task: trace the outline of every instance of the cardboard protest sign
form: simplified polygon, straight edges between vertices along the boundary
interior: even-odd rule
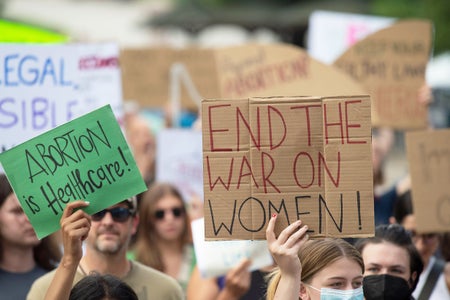
[[[124,98],[137,101],[141,106],[163,106],[170,102],[180,102],[182,107],[195,110],[199,108],[199,99],[210,98],[221,99],[279,95],[294,96],[300,92],[305,95],[318,95],[361,94],[365,93],[363,88],[349,76],[337,68],[323,64],[311,58],[303,49],[290,45],[281,44],[263,45],[252,44],[248,45],[214,49],[197,49],[177,50],[164,48],[130,49],[123,50],[120,57],[122,70]]]
[[[434,232],[445,232],[449,230],[450,226],[450,189],[449,185],[450,179],[450,146],[448,142],[450,139],[450,129],[441,129],[443,130],[408,132],[406,134],[406,140],[407,156],[410,169],[412,185],[412,198],[417,225],[417,231],[425,233]]]
[[[424,128],[428,125],[427,116],[427,106],[418,104],[419,88],[425,85],[425,72],[432,45],[432,25],[430,21],[412,20],[410,21],[400,21],[389,27],[372,34],[357,43],[336,60],[335,65],[353,77],[366,88],[372,99],[372,125],[377,126],[386,126],[398,129],[411,129]]]
[[[66,204],[74,200],[83,199],[91,203],[84,211],[91,214],[146,190],[146,186],[141,176],[110,106],[106,106],[92,112],[49,131],[2,153],[0,159],[9,180],[22,206],[37,234],[41,238],[59,229],[59,222],[63,210]]]
[[[252,261],[249,270],[252,271],[256,270],[273,265],[273,260],[266,241],[205,241],[204,230],[204,218],[195,220],[191,224],[192,232],[197,264],[201,275],[205,278],[223,276],[231,269],[240,263],[243,259],[248,258]]]
[[[201,131],[186,129],[166,129],[159,132],[157,136],[156,175],[156,180],[159,181],[169,182],[175,185],[182,194],[185,201],[189,201],[193,197],[203,198],[203,181],[202,148],[202,140]]]
[[[216,71],[214,61],[214,52],[206,49],[191,49],[179,50],[168,48],[139,48],[137,49],[125,49],[121,51],[120,58],[122,70],[122,82],[124,99],[136,101],[144,107],[164,107],[168,102],[171,96],[175,97],[179,95],[169,95],[175,86],[179,85],[180,99],[178,99],[183,107],[198,110],[198,105],[196,102],[202,99],[192,99],[191,95],[188,93],[188,89],[193,89],[203,97],[215,97],[218,93],[218,84],[215,77]],[[177,72],[173,65],[182,63],[189,74]],[[183,75],[188,76],[189,80],[187,82],[180,79]]]
[[[110,104],[117,118],[120,119],[122,115],[121,77],[118,62],[119,47],[114,44],[81,44],[57,45],[5,44],[0,47],[0,128],[2,135],[0,141],[0,153],[53,128],[102,106]]]
[[[366,96],[343,96],[339,97],[286,97],[254,98],[238,100],[206,100],[202,101],[205,237],[211,240],[244,239],[265,239],[265,228],[273,212],[278,214],[277,229],[278,233],[289,224],[300,218],[311,228],[309,234],[316,237],[329,236],[371,236],[374,230],[373,207],[373,185],[371,151],[370,98]]]

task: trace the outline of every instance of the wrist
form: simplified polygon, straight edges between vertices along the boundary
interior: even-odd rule
[[[71,256],[64,256],[63,254],[63,256],[60,263],[62,266],[63,267],[67,269],[76,269],[78,266],[79,265],[80,259],[76,259],[75,257]]]

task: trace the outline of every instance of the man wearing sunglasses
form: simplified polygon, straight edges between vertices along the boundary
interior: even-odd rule
[[[136,231],[139,220],[136,213],[137,207],[136,198],[133,197],[94,214],[90,218],[91,223],[90,228],[85,240],[85,248],[84,255],[81,259],[78,265],[73,284],[94,271],[101,274],[111,274],[121,279],[130,286],[136,293],[139,299],[169,299],[167,300],[183,299],[183,294],[181,288],[175,280],[160,272],[136,262],[127,259],[126,254],[131,237]],[[45,294],[53,278],[54,272],[50,272],[35,281],[26,299],[36,300],[45,298]],[[76,226],[77,221],[73,220],[73,226]]]

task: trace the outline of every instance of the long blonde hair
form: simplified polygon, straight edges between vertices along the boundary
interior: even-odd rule
[[[300,250],[298,254],[302,266],[301,277],[302,282],[310,283],[314,276],[323,269],[339,259],[345,257],[354,261],[361,267],[361,271],[364,272],[364,265],[363,260],[359,252],[349,243],[341,239],[326,238],[321,240],[308,240]],[[269,274],[269,282],[267,290],[267,300],[274,300],[275,292],[281,278],[280,270],[277,268]]]
[[[154,216],[156,203],[165,196],[170,195],[178,199],[183,207],[184,209],[184,204],[182,196],[176,187],[168,183],[156,183],[148,189],[148,191],[143,194],[139,207],[139,213],[140,221],[138,227],[135,245],[134,249],[137,261],[163,272],[165,268],[163,264],[160,251],[157,245],[158,242],[156,237],[155,228],[155,221]],[[180,237],[180,252],[186,244],[192,243],[192,238],[189,218],[185,210],[183,215],[184,221],[184,229],[182,234]]]

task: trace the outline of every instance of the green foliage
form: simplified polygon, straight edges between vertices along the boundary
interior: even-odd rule
[[[372,8],[371,12],[376,15],[400,18],[417,18],[428,19],[433,21],[435,33],[434,54],[438,54],[446,51],[450,51],[450,1],[446,0],[374,0],[372,3]]]

